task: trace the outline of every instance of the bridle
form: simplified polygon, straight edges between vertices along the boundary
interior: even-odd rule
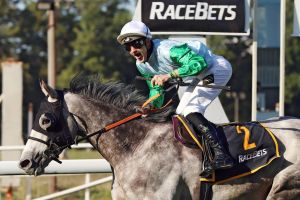
[[[104,133],[109,131],[110,130],[128,122],[140,117],[144,114],[142,113],[135,113],[125,118],[108,125],[107,125],[103,128],[95,132],[87,134],[84,135],[86,136],[80,136],[79,131],[79,126],[75,118],[73,113],[69,112],[69,114],[72,118],[77,127],[76,137],[74,138],[72,142],[68,142],[68,143],[62,146],[58,146],[53,139],[48,137],[48,141],[45,141],[36,137],[30,136],[28,136],[28,139],[36,141],[45,144],[47,147],[45,151],[39,156],[42,157],[37,159],[41,159],[44,158],[51,161],[52,159],[60,164],[63,163],[58,159],[59,155],[63,150],[67,148],[71,148],[71,145],[76,144],[89,138],[96,135],[99,137]]]
[[[36,137],[30,136],[28,136],[28,139],[36,141],[45,144],[47,147],[44,151],[39,157],[38,159],[44,160],[43,159],[50,161],[53,160],[59,163],[59,164],[63,163],[59,160],[59,155],[64,149],[69,148],[71,149],[71,145],[76,144],[77,144],[82,141],[86,140],[93,136],[98,135],[98,138],[104,133],[121,125],[129,122],[133,120],[141,117],[151,113],[154,113],[160,110],[164,109],[171,104],[173,100],[171,98],[169,102],[168,102],[162,107],[158,109],[150,109],[135,113],[122,119],[107,125],[99,130],[92,133],[87,133],[79,128],[79,126],[75,118],[76,117],[78,117],[76,115],[68,111],[68,115],[71,116],[72,119],[76,127],[77,132],[75,133],[76,137],[75,136],[74,140],[70,133],[68,134],[67,138],[72,138],[72,139],[71,143],[68,139],[67,144],[60,146],[56,143],[54,139],[49,137],[47,141],[45,141]],[[151,102],[160,96],[162,94],[158,94],[150,98],[146,101],[144,103],[141,107],[144,108]],[[60,94],[58,100],[62,105],[63,94]],[[84,134],[80,134],[80,132],[85,132]],[[60,91],[58,92],[62,93],[64,92]],[[62,112],[62,108],[60,112]],[[39,164],[42,165],[42,163]]]
[[[59,157],[59,153],[60,155],[61,151],[68,147],[69,147],[73,144],[71,144],[67,146],[63,146],[63,148],[58,146],[53,140],[49,138],[47,141],[42,140],[38,138],[30,136],[28,136],[28,140],[29,139],[45,144],[47,147],[44,151],[37,159],[39,159],[43,160],[44,157],[47,160],[53,160],[60,164],[63,163],[58,159]],[[41,162],[40,165],[42,164]]]
[[[51,161],[52,159],[60,164],[63,163],[58,159],[59,155],[64,149],[69,148],[71,149],[71,145],[76,144],[89,138],[96,135],[99,137],[104,133],[109,131],[110,130],[128,122],[140,117],[144,114],[141,113],[136,113],[134,114],[129,116],[123,119],[108,125],[101,129],[95,132],[88,134],[84,136],[80,136],[80,139],[77,131],[76,136],[72,143],[68,143],[68,144],[62,146],[58,146],[53,140],[49,138],[47,141],[42,140],[38,138],[30,136],[28,136],[28,140],[29,139],[45,144],[47,147],[45,151],[40,155],[41,157]],[[78,125],[74,118],[74,114],[70,113],[69,113],[72,117],[77,127]]]

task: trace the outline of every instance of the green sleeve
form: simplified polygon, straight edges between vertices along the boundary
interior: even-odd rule
[[[173,62],[180,64],[180,67],[178,68],[176,73],[177,73],[179,77],[185,77],[198,74],[199,73],[207,67],[207,63],[203,57],[197,54],[189,48],[187,44],[184,44],[179,46],[175,46],[170,49],[170,57]]]
[[[146,80],[146,82],[150,91],[149,94],[149,98],[150,98],[155,95],[160,93],[161,95],[159,97],[152,101],[152,105],[156,108],[158,108],[162,107],[163,103],[164,103],[164,99],[163,88],[164,87],[156,85],[154,86],[152,85],[150,80]],[[145,74],[141,73],[142,76],[146,78],[150,78],[152,76]]]
[[[152,82],[148,80],[146,81],[149,88],[150,89],[149,98],[155,95],[160,93],[162,95],[160,96],[159,97],[152,101],[152,105],[156,108],[158,108],[162,107],[164,100],[164,94],[162,93],[163,91],[163,87],[161,86],[156,85],[154,86],[150,83]]]

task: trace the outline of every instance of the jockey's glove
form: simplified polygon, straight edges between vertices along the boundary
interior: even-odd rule
[[[150,110],[154,109],[154,106],[150,103],[145,106],[144,107],[140,106],[136,106],[134,107],[134,111],[138,113],[142,113],[143,115],[147,115],[150,111]]]

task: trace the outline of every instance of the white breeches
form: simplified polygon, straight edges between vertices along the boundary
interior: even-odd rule
[[[208,106],[220,93],[222,89],[217,89],[201,87],[187,86],[189,87],[179,87],[178,93],[180,98],[180,102],[177,108],[176,113],[186,116],[191,113],[196,112],[203,114]],[[232,72],[232,68],[230,63],[225,59],[221,56],[215,56],[215,60],[213,64],[196,76],[198,78],[201,80],[205,77],[213,73],[214,79],[214,83],[212,84],[225,86],[229,80],[231,76]],[[184,78],[184,82],[191,82],[195,77],[188,77]],[[201,84],[201,81],[200,82],[197,84]]]

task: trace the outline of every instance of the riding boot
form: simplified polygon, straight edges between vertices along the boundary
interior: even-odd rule
[[[201,173],[200,174],[201,177],[207,178],[213,173],[214,169],[212,164],[207,155],[208,154],[203,152],[202,165],[202,169],[203,169]]]
[[[219,142],[216,136],[215,129],[201,113],[191,113],[186,116],[186,117],[192,124],[198,133],[199,135],[199,133],[203,134],[204,138],[209,145],[212,148],[214,155],[213,161],[211,162],[213,169],[223,169],[230,168],[234,165],[232,158],[228,155],[226,151],[223,147]],[[206,172],[205,168],[203,173],[207,174],[210,173],[207,171],[212,171],[212,168],[211,170],[209,166]]]
[[[204,136],[206,140],[209,144],[212,149],[213,149],[214,155],[213,165],[214,169],[223,169],[230,168],[233,166],[233,162],[232,158],[228,155],[226,151],[223,147],[217,140],[214,133],[213,134],[214,128],[210,125],[207,127],[200,124],[197,129],[197,130],[201,131]]]

